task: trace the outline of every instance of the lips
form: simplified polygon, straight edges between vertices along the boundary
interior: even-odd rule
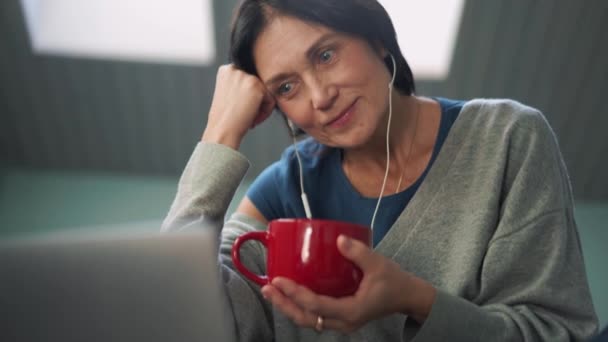
[[[347,123],[352,115],[354,107],[357,101],[357,99],[352,103],[335,118],[326,124],[328,126],[340,127]]]

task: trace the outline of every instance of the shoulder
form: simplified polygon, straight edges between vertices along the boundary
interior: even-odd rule
[[[474,99],[466,102],[462,109],[459,121],[462,121],[460,127],[494,139],[497,135],[506,138],[521,138],[539,136],[546,138],[554,139],[554,133],[543,113],[538,109],[510,99]]]
[[[505,99],[475,99],[466,102],[450,133],[450,144],[453,148],[452,152],[461,151],[467,162],[477,161],[481,165],[508,165],[516,168],[526,160],[534,160],[540,163],[562,163],[557,137],[543,114],[540,110],[513,100]]]
[[[548,124],[541,111],[533,107],[524,104],[515,100],[507,99],[474,99],[466,102],[462,110],[465,119],[480,123],[487,122],[499,125],[512,125],[514,124],[521,125]]]

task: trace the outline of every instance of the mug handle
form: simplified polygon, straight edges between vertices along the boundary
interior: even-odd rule
[[[242,273],[247,278],[261,286],[263,286],[269,283],[268,276],[266,275],[259,275],[255,274],[245,267],[240,261],[240,249],[243,243],[250,240],[254,240],[258,241],[268,248],[268,237],[267,232],[258,231],[256,232],[249,232],[242,235],[238,237],[235,241],[233,245],[231,254],[233,263],[236,267],[238,271]]]

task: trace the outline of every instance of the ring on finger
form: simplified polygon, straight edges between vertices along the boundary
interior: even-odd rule
[[[321,332],[323,331],[324,320],[322,316],[318,314],[316,322],[315,327],[314,327],[316,331],[320,333]]]

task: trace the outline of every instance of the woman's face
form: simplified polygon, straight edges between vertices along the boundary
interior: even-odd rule
[[[253,54],[259,77],[275,98],[280,109],[296,125],[318,141],[329,146],[345,148],[359,147],[366,143],[376,132],[388,109],[388,85],[391,76],[382,59],[383,50],[373,48],[364,40],[333,31],[323,26],[311,24],[292,17],[276,15],[255,42]]]

